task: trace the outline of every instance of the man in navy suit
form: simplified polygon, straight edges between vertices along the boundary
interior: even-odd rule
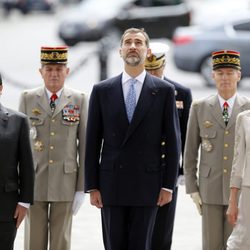
[[[85,191],[90,193],[91,204],[101,209],[104,244],[106,250],[150,250],[153,228],[158,206],[162,206],[170,202],[172,198],[172,193],[176,185],[180,148],[179,122],[175,102],[174,87],[162,80],[146,73],[144,66],[146,56],[150,54],[148,34],[142,29],[131,28],[125,31],[121,38],[120,55],[124,62],[124,69],[122,74],[102,82],[94,86],[90,98],[87,131],[85,177]]]
[[[29,136],[29,129],[27,117],[25,115],[7,108],[0,104],[0,205],[0,250],[12,250],[13,247],[17,229],[26,215],[28,207],[33,201],[33,184],[34,180],[33,178],[34,174],[33,161]],[[0,77],[0,96],[2,93],[3,88],[1,76]]]
[[[189,111],[192,101],[192,97],[190,89],[165,77],[164,75],[164,71],[166,63],[166,53],[169,48],[166,44],[155,42],[154,43],[150,43],[151,55],[146,58],[145,64],[145,68],[147,72],[166,81],[171,84],[175,87],[175,91],[176,107],[178,111],[179,120],[181,136],[182,145],[182,155],[184,151],[186,133],[187,125],[189,115]],[[175,214],[177,198],[178,190],[178,186],[176,186],[173,193],[172,197],[172,201],[166,205],[159,208],[157,214],[154,229],[152,241],[152,250],[170,250],[171,248]],[[179,166],[178,179],[177,184],[184,184],[183,182],[184,178],[183,173],[183,165],[182,162]]]

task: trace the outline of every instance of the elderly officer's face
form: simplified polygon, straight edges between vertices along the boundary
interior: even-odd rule
[[[42,65],[41,69],[39,70],[44,81],[46,88],[52,92],[54,92],[54,93],[60,90],[63,86],[66,78],[69,73],[69,69],[66,65],[56,64],[45,64],[47,65]]]
[[[152,75],[153,75],[159,78],[162,78],[164,73],[164,65],[162,66],[161,67],[157,69],[149,70],[147,69],[146,71]]]
[[[149,49],[146,44],[146,40],[143,34],[139,32],[137,33],[128,33],[124,36],[122,44],[120,50],[120,54],[126,64],[132,66],[136,66],[142,64],[144,64],[146,57],[150,50]]]
[[[225,94],[229,94],[233,95],[237,90],[237,85],[241,78],[241,73],[239,70],[232,68],[220,68],[213,71],[213,78],[214,80],[219,93],[222,95]]]

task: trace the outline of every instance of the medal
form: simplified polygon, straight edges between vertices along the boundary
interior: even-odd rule
[[[63,120],[67,121],[68,122],[76,122],[80,120],[80,113],[79,106],[77,105],[69,104],[65,106],[62,111],[62,116]]]
[[[184,107],[183,101],[176,101],[176,108],[179,109],[183,109]]]
[[[34,148],[35,150],[40,152],[44,150],[43,149],[44,147],[42,142],[40,141],[35,141],[34,146]]]
[[[35,139],[37,138],[37,132],[36,127],[32,126],[30,129],[30,138],[34,140]]]
[[[212,143],[208,140],[207,139],[203,139],[202,142],[201,146],[203,150],[206,150],[204,151],[208,152],[212,151],[213,147]]]

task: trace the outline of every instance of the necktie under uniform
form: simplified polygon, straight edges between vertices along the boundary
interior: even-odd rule
[[[227,102],[224,102],[223,106],[223,110],[222,115],[223,115],[223,119],[226,125],[228,124],[229,119],[229,115],[228,108],[229,106]]]
[[[137,81],[137,80],[132,78],[132,79],[129,80],[129,90],[127,96],[125,100],[126,109],[129,122],[131,122],[134,112],[136,105],[136,96],[135,85]]]
[[[55,100],[59,97],[55,94],[51,94],[53,95],[50,97],[50,105],[52,112],[55,110],[56,107]]]

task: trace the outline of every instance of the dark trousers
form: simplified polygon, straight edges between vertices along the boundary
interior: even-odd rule
[[[104,245],[106,250],[150,250],[151,246],[151,241],[155,219],[157,211],[157,207],[151,207],[111,206],[105,206],[101,209],[102,221],[103,237]]]
[[[172,200],[170,203],[164,206],[159,208],[157,212],[155,223],[152,240],[152,245],[151,250],[170,250],[171,248],[174,223],[175,214],[178,191],[178,188],[176,188],[173,193]]]
[[[13,222],[0,222],[0,249],[3,250],[13,250],[14,242],[16,235],[17,230],[16,227],[16,221],[11,221]]]

